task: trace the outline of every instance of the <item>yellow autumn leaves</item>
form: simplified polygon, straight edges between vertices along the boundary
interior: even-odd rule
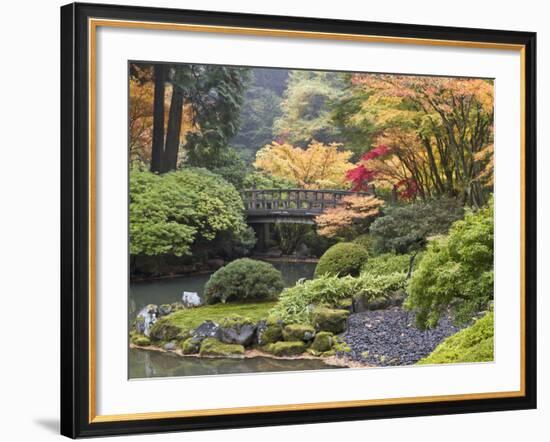
[[[342,188],[349,185],[345,180],[345,173],[354,166],[349,160],[353,152],[339,150],[340,145],[335,143],[326,145],[313,140],[306,149],[290,145],[292,144],[274,142],[258,151],[254,164],[256,168],[275,176],[293,181],[298,187],[307,189]]]

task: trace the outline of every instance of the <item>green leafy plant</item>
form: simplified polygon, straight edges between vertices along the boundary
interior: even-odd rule
[[[244,210],[240,196],[234,187],[220,177],[204,169],[196,168],[187,168],[182,170],[160,175],[145,171],[133,170],[130,174],[130,255],[143,255],[152,256],[165,254],[179,256],[190,254],[191,246],[197,242],[213,242],[220,234],[239,239],[248,230],[244,220]]]
[[[370,227],[370,232],[375,241],[375,248],[379,253],[390,252],[402,254],[421,249],[425,246],[428,238],[435,235],[446,234],[452,223],[462,218],[464,210],[457,200],[449,198],[441,198],[428,201],[405,205],[395,205],[384,208],[384,215],[377,218]]]
[[[493,297],[493,284],[494,280],[493,269],[493,242],[494,234],[492,198],[487,206],[475,212],[469,210],[464,219],[453,224],[447,237],[431,242],[421,260],[408,285],[408,297],[405,305],[416,312],[417,322],[420,327],[434,327],[438,322],[441,312],[449,308],[454,312],[456,323],[466,324],[476,312],[486,309]]]
[[[494,317],[493,312],[490,312],[478,320],[471,326],[446,339],[428,356],[419,361],[418,364],[466,363],[467,362],[486,362],[494,360]]]
[[[388,296],[397,290],[404,288],[406,280],[406,273],[394,273],[390,275],[379,275],[365,274],[358,277],[347,276],[343,277],[324,275],[318,278],[297,283],[294,287],[287,288],[281,293],[279,301],[271,311],[270,316],[286,323],[306,323],[311,321],[311,314],[315,306],[334,307],[342,306],[351,300],[355,296],[363,296],[369,299],[373,299]]]
[[[354,243],[337,243],[326,251],[320,259],[315,270],[315,276],[318,277],[324,275],[333,275],[344,276],[349,275],[356,276],[359,274],[362,267],[369,257],[368,252],[361,245]]]
[[[413,258],[414,255],[399,255],[391,253],[387,253],[372,257],[362,266],[362,273],[366,273],[374,275],[388,275],[394,273],[408,273],[411,265],[411,259],[414,263],[419,261],[419,257],[417,256]]]
[[[205,287],[204,294],[207,305],[219,302],[251,301],[275,299],[284,287],[281,272],[276,269],[270,264],[266,262],[245,258],[241,258],[234,261],[216,271],[210,278]]]

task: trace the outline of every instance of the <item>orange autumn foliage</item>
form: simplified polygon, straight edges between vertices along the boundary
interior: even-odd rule
[[[406,182],[413,191],[410,196],[425,198],[441,195],[459,196],[469,204],[481,206],[491,192],[493,170],[492,155],[485,154],[492,148],[493,138],[494,88],[492,80],[469,78],[433,77],[379,74],[354,74],[351,83],[367,92],[368,97],[363,104],[362,112],[368,115],[380,129],[372,144],[387,146],[390,154],[358,163],[374,180],[375,185],[394,189]]]
[[[137,72],[136,77],[130,77],[129,84],[129,144],[131,160],[135,160],[143,162],[150,162],[151,158],[153,123],[153,113],[154,87],[152,69],[135,66]],[[193,116],[191,106],[184,104],[182,115],[182,126],[180,134],[180,145],[185,144],[187,134],[197,131],[197,128],[193,121]],[[169,111],[172,94],[172,85],[168,84],[165,89],[164,106],[165,112],[165,133],[167,128]]]
[[[384,202],[374,196],[354,195],[350,195],[343,198],[340,206],[325,210],[323,214],[316,216],[315,220],[317,225],[317,230],[320,235],[328,237],[333,237],[342,234],[354,227],[358,228],[358,230],[363,230],[363,227],[368,227],[369,222],[380,213],[380,209]]]

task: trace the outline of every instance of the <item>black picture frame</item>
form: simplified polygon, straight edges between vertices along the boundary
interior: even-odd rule
[[[433,415],[536,408],[536,84],[536,33],[525,32],[322,19],[140,7],[72,3],[61,8],[61,434],[72,438],[124,434],[230,428]],[[525,98],[524,107],[524,278],[522,282],[524,291],[524,395],[519,396],[361,406],[246,413],[210,416],[149,418],[134,420],[95,421],[91,419],[90,374],[90,257],[92,252],[88,234],[90,223],[90,159],[88,150],[89,130],[89,85],[88,81],[89,43],[88,18],[94,18],[263,29],[273,29],[322,33],[347,34],[467,42],[523,45]]]

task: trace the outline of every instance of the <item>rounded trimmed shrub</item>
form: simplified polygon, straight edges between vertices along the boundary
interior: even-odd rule
[[[320,259],[315,270],[315,276],[330,275],[344,276],[349,275],[354,276],[358,276],[362,267],[368,259],[369,255],[366,249],[359,244],[346,242],[347,243],[337,243],[326,251]]]
[[[205,287],[204,296],[207,304],[254,300],[254,301],[275,299],[284,287],[282,275],[275,267],[266,262],[245,258],[241,258],[234,261],[216,271],[210,278]]]

